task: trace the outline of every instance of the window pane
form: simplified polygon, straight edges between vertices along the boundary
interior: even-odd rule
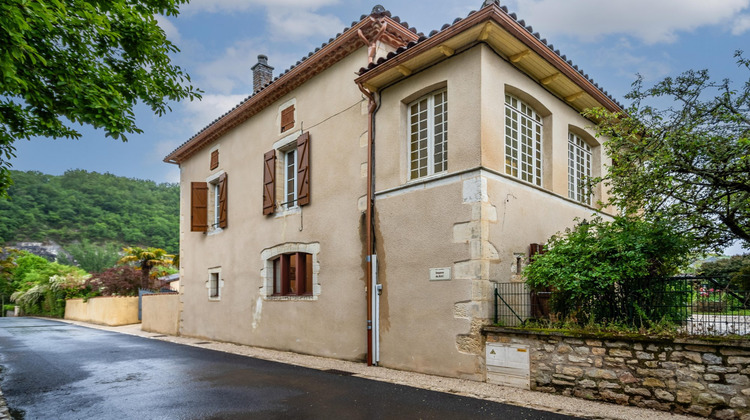
[[[418,100],[409,106],[409,140],[410,178],[414,179],[447,170],[447,91],[441,91]]]
[[[505,172],[510,175],[519,177],[523,180],[541,186],[542,162],[542,132],[541,117],[529,106],[511,95],[506,95],[505,104],[505,122],[506,126],[505,133],[506,168]],[[518,171],[520,167],[520,176]]]
[[[219,273],[210,273],[210,282],[209,286],[210,292],[210,297],[218,297],[219,285]]]
[[[285,201],[288,207],[294,206],[296,199],[296,150],[292,150],[286,153],[286,166]]]
[[[569,132],[568,156],[569,160],[568,177],[569,180],[568,185],[569,189],[568,194],[569,198],[590,205],[591,199],[586,183],[591,174],[591,147],[578,136]]]

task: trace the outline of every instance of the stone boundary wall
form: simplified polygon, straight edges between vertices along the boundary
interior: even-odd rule
[[[502,343],[528,346],[530,354],[530,387],[534,390],[634,406],[721,419],[750,419],[750,340],[694,339],[666,339],[645,337],[609,338],[598,336],[574,336],[561,333],[511,330],[497,327],[484,327],[487,343]]]
[[[66,303],[64,319],[74,320],[112,326],[126,325],[139,323],[138,314],[138,297],[127,297],[96,297],[88,299],[85,303],[83,299],[67,299]]]
[[[146,331],[170,335],[179,335],[179,320],[180,316],[179,305],[179,294],[175,293],[165,293],[161,294],[149,294],[143,295],[142,304],[142,323],[141,330]]]

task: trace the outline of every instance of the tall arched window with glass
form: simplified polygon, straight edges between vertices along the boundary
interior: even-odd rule
[[[569,133],[568,152],[569,163],[568,180],[568,194],[570,199],[586,204],[591,204],[591,195],[586,181],[591,177],[591,147],[579,136],[573,133]]]
[[[539,186],[542,186],[542,149],[543,127],[541,116],[528,105],[514,96],[505,95],[505,173],[512,176]]]
[[[409,105],[410,179],[415,179],[447,171],[447,91],[443,89],[421,98]]]

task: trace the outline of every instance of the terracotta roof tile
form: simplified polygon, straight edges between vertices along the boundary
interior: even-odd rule
[[[525,20],[521,19],[519,20],[517,14],[509,11],[506,5],[499,6],[499,2],[493,1],[486,1],[484,7],[494,4],[498,5],[501,11],[510,17],[524,29],[534,37],[539,40],[577,72],[596,87],[601,92],[621,108],[625,108],[618,101],[609,95],[609,93],[599,86],[592,78],[558,50],[554,48],[553,44],[549,44],[546,38],[542,38],[539,32],[534,32],[533,27],[526,24]],[[378,61],[360,69],[359,74],[362,75],[388,60],[389,60],[421,42],[426,39],[423,35],[417,42],[411,42],[405,47],[398,48],[395,52],[388,55],[385,59],[382,56]],[[460,22],[464,19],[458,16],[451,24],[447,23],[442,26],[440,30],[433,30],[428,34],[430,38]],[[473,10],[468,13],[467,17],[472,15],[478,11]]]

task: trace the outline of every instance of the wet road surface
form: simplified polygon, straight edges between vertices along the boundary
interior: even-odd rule
[[[462,419],[473,418],[513,420],[518,419],[571,419],[563,415],[349,376],[344,372],[327,372],[156,340],[87,328],[49,320],[26,318],[0,318],[0,385],[15,420],[48,419],[253,419]]]

